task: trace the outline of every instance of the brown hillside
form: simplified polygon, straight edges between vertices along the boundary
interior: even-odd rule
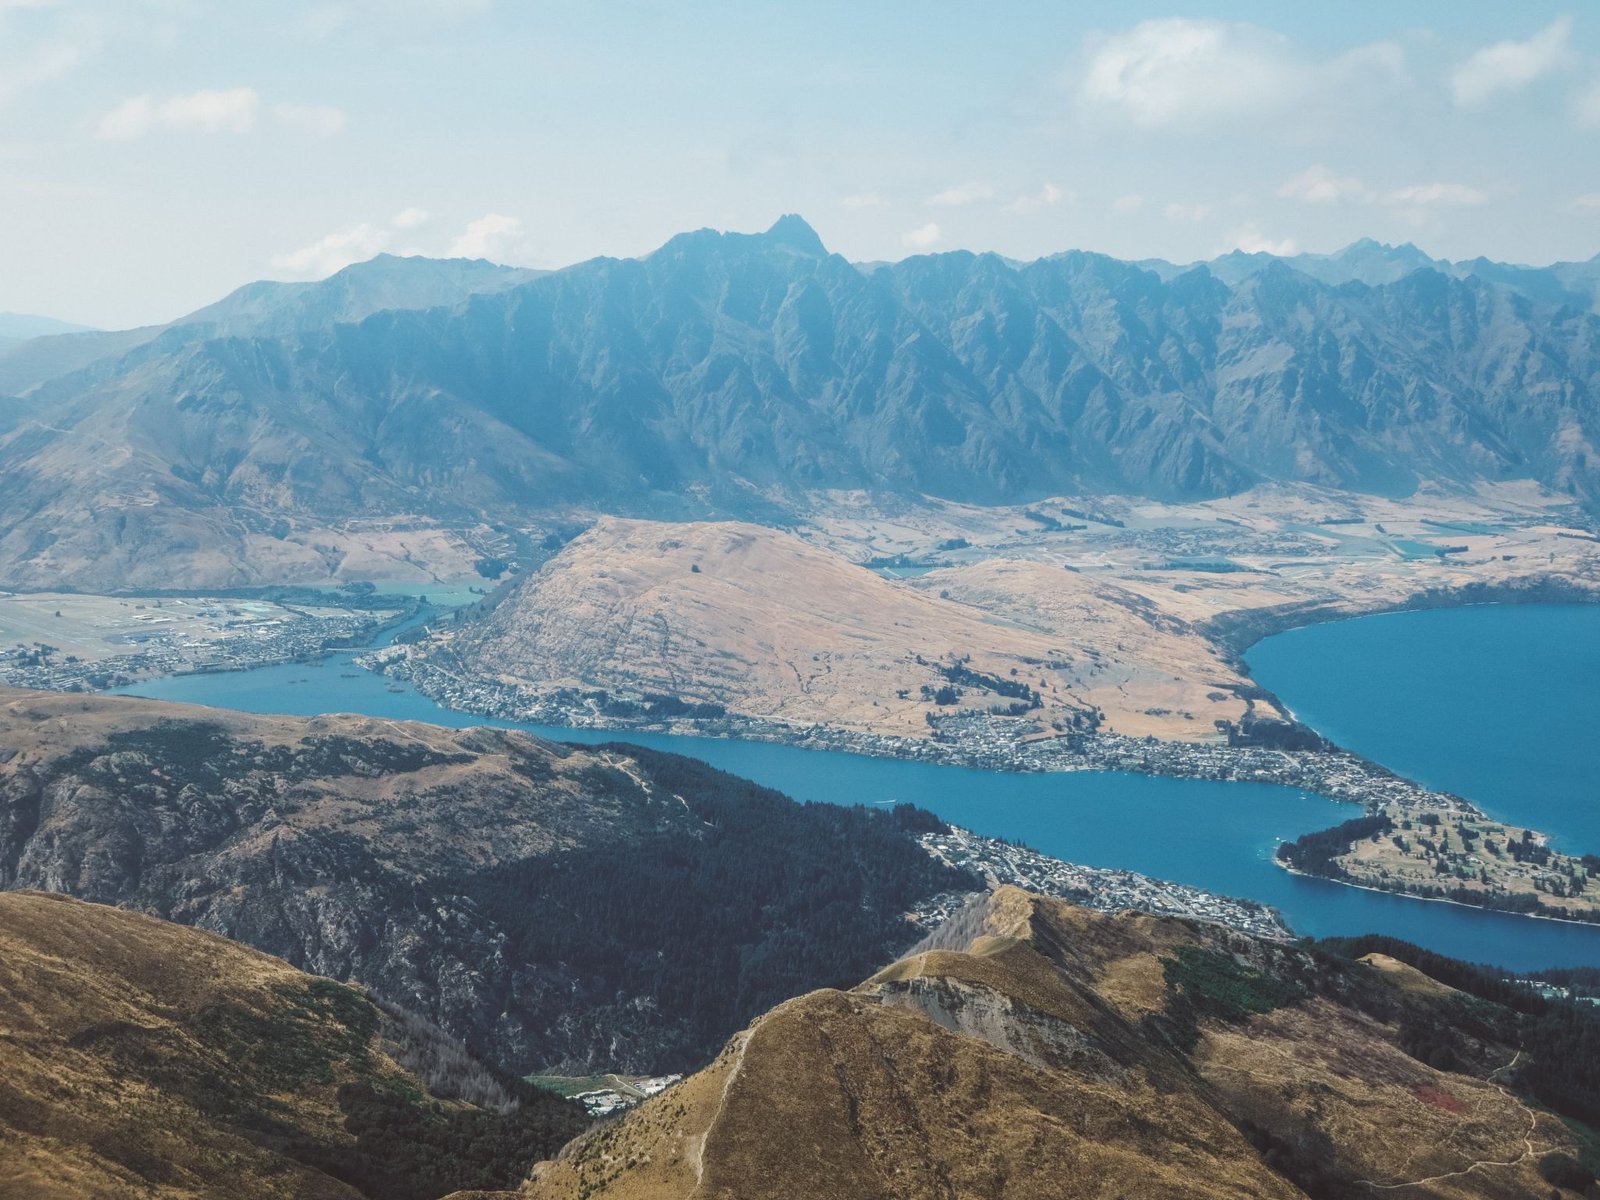
[[[705,1072],[571,1145],[557,1161],[540,1165],[524,1191],[541,1200],[758,1200],[817,1195],[845,1200],[1057,1198],[1368,1196],[1380,1188],[1409,1196],[1519,1198],[1550,1193],[1536,1171],[1542,1153],[1575,1149],[1568,1129],[1487,1078],[1514,1053],[1508,1046],[1473,1042],[1474,1064],[1455,1072],[1437,1071],[1400,1050],[1396,1025],[1407,1006],[1437,1000],[1389,974],[1169,918],[1095,915],[1065,903],[1003,888],[982,910],[963,915],[921,950],[849,992],[819,991],[781,1006],[750,1026]],[[1206,999],[1206,978],[1228,980],[1220,1000]],[[1224,1012],[1242,996],[1253,1010]]]
[[[468,1063],[470,1058],[414,1023],[407,1047],[391,1040],[394,1023],[360,990],[304,974],[278,960],[209,934],[132,913],[41,893],[2,893],[0,902],[0,1194],[6,1200],[78,1200],[215,1196],[339,1200],[361,1196],[426,1197],[496,1177],[515,1179],[515,1150],[548,1152],[582,1123],[544,1100],[522,1109],[486,1074],[484,1098],[509,1114],[431,1098],[429,1083],[395,1060]],[[423,1135],[412,1143],[408,1170],[391,1171],[386,1148],[352,1114],[355,1095],[370,1098],[393,1119],[406,1112],[435,1129],[471,1130],[495,1151],[468,1162]]]

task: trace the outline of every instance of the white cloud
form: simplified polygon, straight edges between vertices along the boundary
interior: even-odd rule
[[[1489,193],[1464,183],[1436,181],[1410,184],[1382,192],[1375,190],[1356,177],[1339,175],[1322,164],[1317,164],[1288,180],[1276,190],[1276,197],[1313,204],[1335,204],[1347,201],[1367,205],[1384,205],[1401,216],[1417,221],[1426,210],[1446,207],[1478,206],[1489,202]]]
[[[1222,254],[1237,250],[1248,254],[1265,253],[1281,257],[1297,254],[1299,249],[1297,242],[1291,238],[1274,240],[1263,235],[1255,225],[1246,225],[1230,233],[1217,253]]]
[[[141,137],[155,125],[155,105],[149,96],[130,97],[101,118],[97,126],[97,136],[102,139],[119,140],[128,140]]]
[[[1252,26],[1211,21],[1164,18],[1143,21],[1127,32],[1105,38],[1091,56],[1079,93],[1089,105],[1118,110],[1143,127],[1175,124],[1199,117],[1239,111],[1296,88],[1287,39]]]
[[[1282,199],[1292,199],[1314,204],[1335,204],[1345,200],[1370,201],[1373,195],[1359,178],[1340,176],[1322,164],[1316,164],[1288,180],[1277,189],[1276,196]]]
[[[1575,198],[1571,203],[1571,207],[1581,210],[1600,209],[1600,191],[1581,195]]]
[[[1167,204],[1164,209],[1164,215],[1168,220],[1180,222],[1197,223],[1205,219],[1211,212],[1210,206],[1199,204],[1189,205],[1173,202]]]
[[[26,91],[55,81],[73,72],[97,51],[103,39],[99,23],[92,19],[80,17],[54,23],[54,37],[27,44],[10,29],[0,30],[0,47],[8,51],[0,60],[0,105],[6,104]],[[52,7],[48,0],[35,3],[28,0],[0,0],[0,20],[4,20],[7,9]]]
[[[1144,201],[1144,196],[1135,193],[1118,196],[1113,202],[1112,208],[1118,212],[1132,212],[1142,208]]]
[[[300,277],[320,279],[354,263],[364,261],[383,251],[390,243],[392,235],[388,230],[364,223],[328,234],[312,244],[272,259],[274,267]]]
[[[1005,206],[1005,211],[1020,214],[1027,214],[1062,202],[1073,203],[1076,199],[1075,194],[1064,190],[1051,183],[1045,183],[1037,192],[1021,195],[1017,197]]]
[[[85,47],[71,43],[63,42],[44,46],[37,49],[23,61],[5,64],[4,74],[0,81],[0,101],[8,100],[26,90],[56,80],[76,69],[86,57]]]
[[[866,192],[842,197],[839,202],[841,206],[850,209],[874,209],[888,207],[887,202],[878,192]]]
[[[112,140],[130,140],[144,136],[156,128],[198,131],[208,133],[245,133],[253,129],[260,106],[260,98],[253,88],[242,87],[224,90],[204,89],[191,93],[172,96],[160,102],[148,95],[131,97],[102,117],[97,127],[97,137]]]
[[[930,222],[916,229],[909,231],[903,235],[902,241],[906,246],[918,249],[929,249],[941,241],[943,236],[938,224]]]
[[[393,228],[408,230],[418,228],[428,223],[431,219],[431,214],[419,207],[410,206],[396,213],[390,220],[390,224]]]
[[[521,219],[501,214],[489,213],[469,222],[465,230],[452,242],[448,252],[449,257],[482,258],[503,262],[527,257],[527,238]]]
[[[1113,115],[1145,128],[1182,127],[1243,118],[1255,122],[1320,101],[1344,102],[1353,97],[1371,97],[1382,85],[1405,78],[1404,54],[1396,44],[1381,41],[1322,61],[1308,59],[1283,35],[1246,23],[1176,18],[1145,20],[1122,33],[1092,37],[1076,93],[1083,110]]]
[[[1571,17],[1563,16],[1525,41],[1506,40],[1481,48],[1460,65],[1452,76],[1452,90],[1456,104],[1468,107],[1479,106],[1498,94],[1518,91],[1547,73],[1562,67],[1571,61],[1570,37],[1573,24]]]
[[[1440,206],[1475,206],[1485,204],[1490,197],[1484,191],[1461,183],[1443,182],[1431,182],[1404,186],[1389,192],[1384,198],[1386,203],[1393,205],[1425,207]]]
[[[320,279],[354,263],[365,261],[382,252],[396,252],[406,255],[423,254],[422,250],[406,245],[396,247],[396,234],[417,229],[431,221],[431,214],[418,207],[408,206],[395,213],[387,223],[362,222],[330,233],[310,244],[272,259],[272,266],[299,278]],[[482,222],[491,218],[484,218],[468,226],[467,236]],[[511,218],[493,218],[500,221],[512,221],[520,232],[520,225]],[[484,237],[492,236],[493,230],[479,230]],[[462,245],[462,239],[456,239],[456,246]],[[473,257],[490,256],[481,252]]]
[[[278,103],[273,106],[273,115],[278,124],[290,130],[318,137],[331,137],[343,132],[348,121],[344,111],[334,106],[286,103]]]
[[[932,205],[947,207],[962,207],[981,201],[993,199],[996,193],[992,185],[981,182],[973,181],[947,188],[931,196],[927,202]]]

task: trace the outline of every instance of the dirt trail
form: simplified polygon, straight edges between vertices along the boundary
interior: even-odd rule
[[[1540,1151],[1534,1146],[1533,1135],[1536,1130],[1538,1117],[1523,1101],[1508,1089],[1496,1082],[1496,1078],[1513,1069],[1523,1052],[1519,1049],[1508,1063],[1490,1073],[1486,1080],[1492,1082],[1526,1114],[1529,1124],[1523,1138],[1525,1150],[1512,1160],[1478,1160],[1459,1170],[1399,1183],[1380,1183],[1370,1180],[1356,1180],[1358,1184],[1376,1191],[1390,1191],[1423,1186],[1463,1176],[1482,1169],[1518,1167]]]
[[[685,1155],[692,1164],[696,1174],[696,1187],[690,1198],[698,1196],[704,1181],[703,1157],[706,1143],[724,1112],[729,1092],[737,1079],[743,1066],[745,1054],[754,1031],[748,1030],[737,1036],[733,1063],[724,1082],[716,1110],[707,1124],[704,1132],[688,1140]]]

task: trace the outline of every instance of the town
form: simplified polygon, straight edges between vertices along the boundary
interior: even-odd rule
[[[136,597],[68,595],[0,595],[0,685],[74,692],[109,690],[159,676],[241,669],[316,658],[333,648],[367,646],[386,625],[405,613],[407,601],[391,597],[392,607],[366,607],[367,597],[334,593],[307,596],[315,602],[202,596]]]
[[[919,840],[929,854],[948,865],[980,874],[992,887],[1013,885],[1032,892],[1063,898],[1096,911],[1111,912],[1130,910],[1204,921],[1224,925],[1258,937],[1285,941],[1295,936],[1274,908],[1251,901],[1220,896],[1200,889],[1155,879],[1126,870],[1090,867],[1061,861],[1020,845],[985,837],[952,825],[947,832],[921,834]],[[932,930],[969,902],[971,893],[949,893],[930,899],[912,914],[917,923]]]

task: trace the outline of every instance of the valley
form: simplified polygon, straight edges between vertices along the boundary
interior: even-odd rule
[[[416,607],[412,597],[376,595],[370,588],[351,587],[342,592],[269,588],[235,595],[96,596],[71,593],[0,594],[0,685],[77,692],[100,691],[155,677],[219,670],[242,670],[272,663],[312,660],[337,647],[368,645],[382,629]]]

